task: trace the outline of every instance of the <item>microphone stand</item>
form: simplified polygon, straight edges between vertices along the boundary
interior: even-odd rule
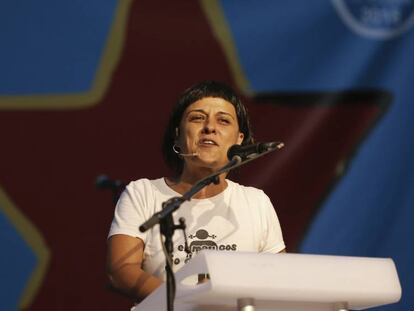
[[[245,164],[266,154],[277,149],[273,148],[265,151],[259,154],[254,154],[242,161],[241,156],[235,155],[230,162],[214,173],[202,179],[192,186],[192,188],[180,197],[174,197],[162,203],[162,210],[156,213],[139,227],[140,232],[145,232],[157,224],[160,224],[160,232],[165,238],[164,243],[166,254],[167,298],[167,311],[174,311],[175,286],[175,280],[171,262],[173,250],[173,244],[172,237],[176,229],[180,229],[185,230],[185,224],[183,220],[180,220],[180,225],[175,225],[173,219],[172,214],[186,201],[190,201],[193,196],[202,189],[212,183],[218,184],[219,180],[218,176],[233,169]]]

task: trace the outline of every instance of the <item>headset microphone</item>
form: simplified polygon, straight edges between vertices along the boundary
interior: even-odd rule
[[[186,154],[184,153],[180,153],[178,149],[177,151],[177,148],[174,144],[172,148],[175,153],[180,156],[187,157],[191,157],[198,156],[198,152],[190,153]]]
[[[196,153],[182,154],[184,153],[178,153],[178,155],[185,157],[189,157],[198,156],[198,153],[194,152]]]

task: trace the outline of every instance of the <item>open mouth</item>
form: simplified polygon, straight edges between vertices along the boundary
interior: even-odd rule
[[[204,138],[205,139],[200,139],[198,145],[201,146],[218,146],[218,144],[213,140],[212,139]]]

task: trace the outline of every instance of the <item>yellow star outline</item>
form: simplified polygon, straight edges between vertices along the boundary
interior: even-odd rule
[[[0,187],[0,209],[22,238],[28,245],[35,255],[37,260],[35,269],[32,272],[19,299],[18,309],[20,310],[28,307],[31,303],[41,285],[46,273],[47,268],[50,260],[50,252],[42,236],[35,226],[24,215],[15,205],[2,189]]]
[[[97,104],[101,99],[110,83],[112,74],[118,63],[124,43],[126,30],[127,18],[130,7],[133,0],[119,0],[117,6],[106,44],[101,57],[98,68],[95,74],[91,89],[85,92],[55,95],[34,95],[0,96],[0,110],[24,110],[28,109],[45,110],[64,110],[88,108]]]
[[[254,95],[249,82],[239,59],[237,48],[234,42],[232,34],[219,0],[201,0],[200,3],[212,30],[214,36],[221,46],[225,55],[225,57],[230,67],[230,71],[237,86],[245,95],[250,96]]]

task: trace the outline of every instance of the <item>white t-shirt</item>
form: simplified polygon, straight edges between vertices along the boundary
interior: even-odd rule
[[[173,254],[174,272],[180,268],[198,251],[204,249],[212,249],[220,251],[243,251],[277,253],[285,248],[280,225],[274,209],[269,199],[262,190],[251,187],[246,187],[226,179],[228,185],[226,189],[218,195],[205,199],[193,199],[182,204],[180,208],[173,214],[174,222],[178,223],[179,217],[184,217],[187,225],[186,233],[191,254],[187,254],[184,249],[184,236],[182,230],[177,230],[173,236],[174,250]],[[172,197],[181,196],[167,185],[163,177],[155,180],[141,179],[131,182],[122,194],[117,204],[109,235],[123,234],[142,239],[145,245],[144,249],[143,270],[165,280],[165,257],[162,249],[158,224],[143,234],[137,229],[156,212],[161,210],[162,203]]]

